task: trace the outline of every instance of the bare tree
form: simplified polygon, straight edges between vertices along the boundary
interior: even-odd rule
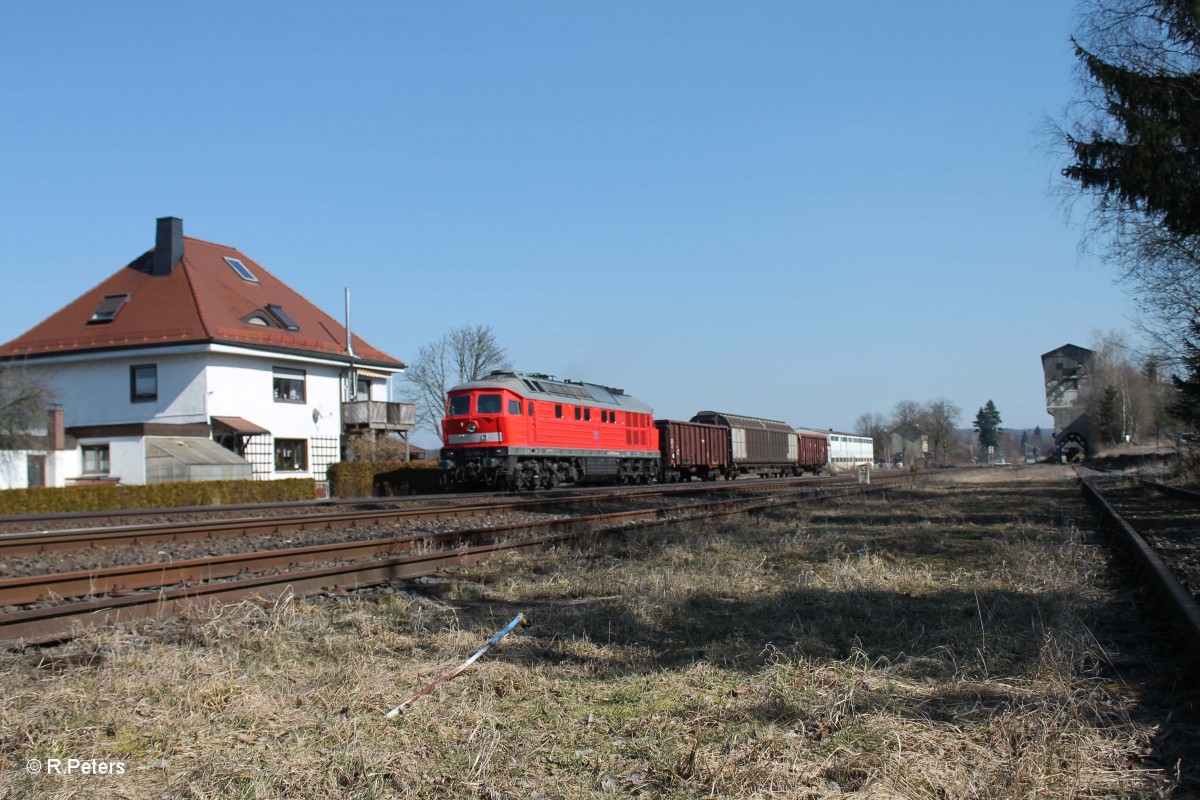
[[[1167,422],[1166,406],[1174,399],[1174,391],[1167,383],[1162,365],[1165,360],[1162,356],[1142,354],[1127,345],[1125,335],[1117,330],[1104,333],[1093,332],[1093,357],[1088,386],[1083,396],[1088,412],[1098,424],[1109,443],[1143,440],[1156,435]]]
[[[892,416],[892,426],[893,428],[906,424],[913,424],[924,428],[924,407],[919,403],[909,400],[903,400],[896,403],[893,409]]]
[[[46,385],[18,366],[8,366],[0,369],[0,449],[25,449],[39,446],[38,432],[45,428],[47,408],[53,400],[52,392]]]
[[[889,457],[888,448],[888,429],[887,422],[883,415],[876,412],[865,412],[857,418],[854,429],[857,434],[865,437],[870,436],[873,441],[874,458],[879,461]]]
[[[453,330],[435,341],[420,348],[416,359],[405,372],[405,384],[401,391],[405,399],[416,404],[417,426],[436,431],[444,414],[447,391],[455,385],[480,379],[493,370],[512,368],[504,348],[499,345],[490,326],[481,325],[471,326],[467,325]]]
[[[924,422],[923,426],[928,438],[934,457],[940,461],[945,461],[949,446],[954,441],[956,425],[962,413],[961,408],[949,400],[943,397],[928,402],[923,409],[922,417]]]

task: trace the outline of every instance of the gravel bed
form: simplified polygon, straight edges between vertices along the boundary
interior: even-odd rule
[[[351,511],[384,508],[429,508],[441,506],[464,506],[497,502],[497,495],[467,495],[455,494],[442,496],[420,496],[411,498],[387,498],[365,499],[357,503],[319,504],[308,504],[238,507],[213,506],[200,509],[167,511],[129,512],[111,516],[86,514],[62,516],[40,520],[0,519],[0,533],[18,533],[126,526],[198,522],[202,521],[297,515],[346,513]]]
[[[1200,506],[1178,498],[1131,484],[1112,481],[1102,481],[1097,483],[1105,497],[1155,550],[1189,592],[1200,601],[1200,538],[1196,533],[1200,523]]]
[[[53,573],[185,560],[243,553],[286,549],[325,544],[388,538],[424,533],[464,530],[565,518],[568,514],[506,512],[491,515],[440,520],[401,520],[391,524],[261,534],[191,541],[174,541],[92,548],[76,551],[60,551],[28,556],[13,556],[0,561],[0,579]]]

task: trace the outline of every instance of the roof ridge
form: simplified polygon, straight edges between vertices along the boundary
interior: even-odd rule
[[[185,240],[190,240],[194,242],[221,248],[237,251],[237,248],[233,246],[215,242],[186,235],[182,237]]]
[[[183,275],[188,287],[188,293],[195,305],[196,314],[206,338],[213,339],[213,333],[210,329],[202,302],[197,292],[191,271],[193,267],[185,251],[179,264],[182,269]]]

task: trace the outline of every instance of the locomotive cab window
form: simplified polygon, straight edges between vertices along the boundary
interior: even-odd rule
[[[511,415],[521,415],[522,411],[521,406],[521,401],[510,399],[508,402],[508,413]]]
[[[480,394],[477,399],[477,413],[482,414],[500,414],[502,407],[500,394]]]
[[[461,416],[469,414],[470,406],[470,395],[460,395],[451,398],[449,406],[449,416]]]

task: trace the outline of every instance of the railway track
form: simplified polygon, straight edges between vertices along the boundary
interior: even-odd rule
[[[1083,494],[1098,512],[1105,528],[1112,532],[1115,543],[1127,553],[1169,614],[1175,619],[1180,634],[1193,652],[1200,652],[1200,510],[1200,497],[1194,493],[1139,481],[1133,482],[1116,477],[1081,474]]]
[[[221,539],[260,534],[390,525],[403,521],[411,522],[494,515],[507,512],[543,510],[674,496],[761,493],[802,486],[834,486],[856,482],[850,477],[764,480],[714,484],[673,484],[601,490],[569,490],[559,493],[541,493],[524,496],[500,495],[498,499],[483,499],[473,495],[449,502],[441,495],[437,504],[346,503],[346,510],[309,511],[310,504],[300,504],[301,513],[278,514],[279,504],[267,505],[270,514],[229,518],[158,522],[0,533],[0,561],[11,557],[95,548]],[[35,519],[43,523],[66,518],[40,516]],[[247,511],[262,507],[244,506]]]
[[[654,494],[689,491],[710,493],[768,491],[780,485],[793,485],[797,482],[827,484],[855,482],[854,475],[797,477],[730,481],[654,484],[646,486],[600,487],[573,487],[532,492],[443,493],[394,497],[331,499],[270,503],[89,511],[77,512],[0,515],[0,537],[13,534],[98,530],[103,528],[169,524],[180,522],[209,522],[263,517],[332,516],[360,511],[364,512],[422,508],[454,508],[470,505],[524,500],[536,502],[602,497],[615,491],[625,494]],[[873,480],[886,480],[901,477],[887,473],[873,473]]]
[[[228,602],[254,595],[271,598],[288,594],[337,593],[398,579],[432,574],[453,566],[481,561],[499,552],[515,550],[532,551],[569,538],[625,530],[632,526],[656,525],[745,513],[813,499],[887,487],[887,481],[867,486],[792,481],[758,486],[755,492],[676,505],[663,505],[467,529],[206,557],[178,562],[164,562],[0,579],[0,646],[15,647],[61,640],[86,627],[165,615],[189,606]],[[639,499],[656,499],[664,492],[640,492]],[[294,523],[273,517],[265,524],[276,526]],[[629,502],[628,492],[608,497]],[[447,514],[446,508],[426,512]]]

